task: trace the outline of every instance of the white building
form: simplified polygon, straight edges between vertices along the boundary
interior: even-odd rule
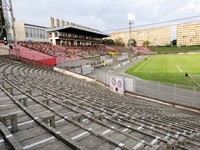
[[[36,25],[28,24],[21,21],[20,22],[16,22],[15,24],[16,32],[16,40],[19,41],[34,41],[47,42],[49,41],[47,31],[46,32],[47,28],[47,27],[40,26]]]

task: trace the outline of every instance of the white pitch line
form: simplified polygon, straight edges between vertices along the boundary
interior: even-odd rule
[[[138,67],[134,72],[136,72],[140,69],[148,62],[150,58],[146,60],[145,63]]]
[[[190,75],[189,75],[192,80],[200,87],[200,84]]]
[[[190,75],[189,76],[200,88],[200,84]],[[176,67],[180,70],[178,71],[183,72],[179,66],[177,64]]]
[[[183,72],[179,66],[177,64],[176,67],[180,70],[178,71]]]

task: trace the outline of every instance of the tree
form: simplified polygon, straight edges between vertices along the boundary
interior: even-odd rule
[[[117,38],[119,39],[115,39],[115,42],[117,46],[125,46],[125,43],[122,38]]]
[[[148,47],[150,43],[147,39],[146,41],[144,41],[142,45],[145,47]]]
[[[137,43],[135,39],[129,39],[128,42],[128,46],[136,46]]]
[[[111,39],[104,39],[103,42],[103,44],[111,45],[115,45],[115,41]]]
[[[175,38],[172,42],[172,45],[175,46],[177,45],[177,40]]]

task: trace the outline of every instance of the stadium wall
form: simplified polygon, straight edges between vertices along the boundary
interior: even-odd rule
[[[163,84],[153,82],[135,78],[123,77],[124,78],[125,86],[125,91],[128,92],[135,94],[140,95],[151,98],[159,100],[163,102],[171,103],[171,104],[184,106],[197,109],[200,109],[200,92],[195,89],[191,90],[181,88],[174,86],[163,85]],[[99,70],[97,70],[97,74],[96,79],[97,80],[106,85],[109,86],[110,82],[110,76],[114,75],[112,74],[106,73]]]
[[[5,45],[1,46],[1,43],[0,45],[0,55],[9,55],[9,51],[7,47],[9,46],[3,46]]]
[[[76,78],[83,79],[90,82],[95,82],[96,80],[86,76],[79,74],[69,71],[56,67],[52,68],[56,71],[57,71],[66,75],[68,75]]]
[[[18,55],[20,58],[27,59],[37,62],[48,65],[52,66],[56,65],[56,58],[37,51],[32,50],[18,45],[17,48],[17,52],[16,49],[14,49],[10,50],[10,54],[12,55],[16,55],[18,52]]]

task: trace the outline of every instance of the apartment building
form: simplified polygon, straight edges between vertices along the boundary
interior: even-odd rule
[[[137,44],[137,46],[142,46],[143,42],[147,40],[150,42],[150,46],[164,46],[168,44],[170,44],[170,27],[163,27],[159,28],[155,28],[140,30],[133,30],[132,33],[132,38],[136,40]],[[128,44],[129,36],[129,31],[125,31],[127,32],[118,32],[112,33],[111,37],[110,38],[114,40],[120,38],[122,38],[126,45]]]
[[[180,46],[187,46],[196,45],[200,45],[200,22],[196,22],[198,23],[182,24],[177,25],[177,45]]]

